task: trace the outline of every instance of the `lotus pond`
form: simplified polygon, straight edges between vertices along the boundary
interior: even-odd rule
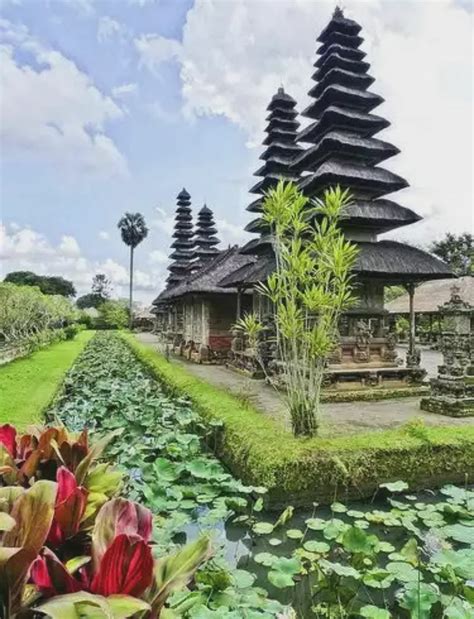
[[[337,500],[327,509],[314,504],[310,511],[294,510],[289,506],[280,514],[264,512],[265,488],[246,486],[231,475],[212,454],[211,447],[221,429],[219,424],[205,424],[186,399],[166,394],[156,380],[150,376],[120,336],[101,332],[91,341],[66,378],[63,389],[47,416],[59,419],[73,431],[87,427],[98,433],[119,429],[123,430],[108,449],[107,457],[126,471],[128,497],[144,501],[155,514],[157,552],[167,551],[206,530],[212,532],[215,555],[198,573],[196,587],[171,598],[177,616],[198,619],[281,617],[322,618],[365,617],[380,619],[393,617],[471,619],[474,615],[474,490],[449,486],[436,493],[428,491],[411,495],[404,481],[384,485],[371,502],[344,504]]]

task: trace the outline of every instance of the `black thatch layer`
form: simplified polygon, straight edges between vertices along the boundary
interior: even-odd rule
[[[388,282],[419,281],[455,277],[449,266],[433,256],[417,248],[398,242],[387,240],[383,240],[375,243],[362,242],[357,244],[360,250],[356,262],[355,271],[364,275],[383,278]]]
[[[229,288],[246,287],[250,288],[260,282],[264,282],[275,269],[275,262],[274,257],[270,254],[259,257],[255,262],[251,262],[230,273],[219,281],[219,286],[223,288]]]
[[[336,7],[331,20],[327,26],[323,30],[320,34],[317,39],[318,42],[324,43],[331,39],[331,35],[335,32],[339,32],[348,35],[356,36],[360,33],[361,27],[358,23],[345,17],[342,10],[338,7]]]
[[[220,251],[212,260],[208,261],[200,266],[199,270],[185,278],[175,286],[166,289],[152,302],[155,306],[167,300],[175,299],[186,294],[209,293],[235,293],[236,289],[223,289],[220,285],[220,280],[226,277],[233,272],[252,261],[249,257],[240,254],[238,246],[234,246],[226,250]]]
[[[241,254],[252,256],[258,256],[272,251],[272,238],[267,227],[264,222],[261,222],[262,228],[260,232],[260,237],[256,239],[253,239],[244,245],[240,250]]]
[[[373,230],[378,233],[384,233],[402,226],[408,225],[423,219],[410,209],[401,206],[391,200],[383,199],[376,200],[354,200],[345,210],[341,218],[341,227],[344,229],[356,228]]]
[[[298,134],[298,142],[304,142],[315,143],[326,133],[334,129],[353,132],[355,134],[362,137],[371,137],[376,133],[390,125],[388,121],[376,115],[357,111],[337,106],[330,106],[323,111],[320,117],[316,122],[312,123]]]
[[[329,52],[323,59],[321,63],[317,62],[314,66],[319,67],[312,75],[312,79],[315,81],[322,81],[327,74],[333,70],[343,70],[355,74],[366,74],[366,73],[370,67],[369,63],[353,57],[352,54],[355,50],[351,50],[347,48],[339,48]],[[366,56],[362,53],[362,57]]]
[[[193,241],[195,249],[192,253],[192,258],[198,261],[205,262],[219,253],[215,246],[219,244],[220,240],[215,236],[216,232],[215,224],[212,211],[205,204],[198,214],[197,222]],[[193,263],[192,267],[196,268],[196,263]]]
[[[350,132],[338,130],[333,130],[328,132],[313,146],[302,153],[293,161],[292,166],[295,172],[310,171],[317,169],[323,162],[333,157],[342,157],[346,160],[354,159],[362,162],[367,165],[375,165],[399,153],[399,149],[387,142],[372,138],[360,137]]]
[[[323,77],[311,88],[308,94],[315,98],[320,97],[325,90],[327,88],[331,85],[339,85],[354,89],[363,90],[367,88],[375,81],[373,77],[364,72],[353,72],[336,66],[325,73]]]
[[[295,108],[296,103],[292,97],[284,92],[284,88],[279,88],[277,93],[273,97],[267,109],[271,111],[267,118],[269,122],[266,128],[267,136],[263,143],[267,147],[260,157],[266,162],[253,174],[263,178],[251,188],[250,192],[262,195],[272,188],[276,186],[279,180],[283,179],[296,181],[298,176],[296,172],[289,170],[295,155],[300,153],[302,149],[296,143],[297,132],[299,124],[295,119],[297,115]],[[250,241],[242,249],[242,253],[249,254],[257,253],[267,246],[267,242],[262,238]],[[261,197],[246,208],[247,210],[257,212],[261,211],[260,205]],[[262,225],[262,235],[265,231],[265,225]]]
[[[177,206],[175,220],[175,227],[173,235],[174,241],[171,246],[174,250],[169,257],[172,261],[168,267],[170,274],[167,279],[168,286],[173,286],[180,282],[186,275],[190,267],[193,243],[191,239],[193,233],[192,231],[191,198],[190,194],[183,188],[177,197]]]
[[[351,88],[336,84],[332,84],[325,89],[321,95],[302,112],[302,115],[314,119],[318,119],[326,108],[332,105],[338,106],[343,106],[363,112],[368,113],[384,101],[383,97],[370,92],[359,89]]]
[[[341,161],[330,160],[325,162],[311,175],[303,178],[300,183],[300,187],[305,194],[311,197],[322,195],[325,189],[339,185],[343,188],[349,189],[354,197],[376,198],[403,188],[409,184],[402,178],[382,168],[370,167],[361,165],[351,164]]]
[[[326,50],[324,54],[321,54],[313,64],[314,67],[319,68],[323,67],[330,57],[337,55],[345,59],[357,62],[361,62],[366,57],[366,53],[359,49],[350,47],[337,43],[332,43]]]

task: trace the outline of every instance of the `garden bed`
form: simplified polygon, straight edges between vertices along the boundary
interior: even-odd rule
[[[155,352],[137,342],[133,335],[125,334],[124,338],[137,356],[171,392],[188,396],[205,420],[224,423],[224,430],[216,447],[218,456],[232,471],[247,483],[267,486],[269,505],[275,508],[290,502],[294,505],[310,505],[314,500],[328,504],[337,497],[346,499],[372,496],[379,484],[403,477],[413,488],[438,487],[447,482],[460,483],[474,479],[474,427],[426,427],[421,423],[414,422],[398,429],[330,439],[296,439],[271,419],[250,407],[243,407],[236,398],[192,376],[184,369],[170,363]]]
[[[177,543],[197,537],[202,530],[213,530],[215,557],[199,570],[193,589],[171,596],[170,605],[184,618],[266,619],[294,616],[283,612],[280,604],[266,595],[293,605],[301,618],[380,618],[439,617],[468,619],[474,591],[468,580],[472,571],[474,493],[460,488],[446,486],[438,496],[432,493],[404,494],[409,484],[399,481],[380,489],[376,501],[348,505],[336,500],[327,509],[313,505],[310,510],[295,510],[288,505],[280,515],[262,511],[263,487],[244,486],[209,453],[222,424],[198,411],[196,385],[187,384],[193,393],[191,401],[169,386],[167,394],[149,371],[115,334],[99,334],[75,363],[50,415],[64,420],[73,430],[87,424],[93,433],[122,429],[105,456],[119,465],[127,475],[126,493],[132,498],[144,501],[155,514],[157,553],[169,552]],[[221,392],[219,404],[227,411],[234,400]]]

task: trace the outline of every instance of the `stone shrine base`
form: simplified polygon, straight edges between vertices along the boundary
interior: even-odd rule
[[[474,398],[468,398],[458,399],[445,396],[433,396],[422,398],[420,402],[420,409],[432,413],[453,417],[467,417],[474,416]]]

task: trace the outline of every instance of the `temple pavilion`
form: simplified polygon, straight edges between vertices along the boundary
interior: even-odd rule
[[[205,204],[198,213],[196,227],[192,226],[191,195],[184,189],[178,194],[171,256],[168,269],[172,272],[167,280],[167,286],[153,302],[158,331],[162,333],[166,342],[176,353],[198,362],[219,362],[224,360],[231,346],[232,337],[231,329],[239,313],[251,310],[252,297],[250,293],[237,294],[237,290],[231,287],[223,288],[217,284],[225,276],[251,261],[249,257],[242,255],[236,245],[220,251],[217,247],[219,241],[212,211]]]
[[[341,225],[346,237],[358,245],[359,252],[355,268],[359,304],[342,318],[340,326],[340,346],[333,356],[328,369],[330,380],[336,383],[342,380],[370,382],[417,380],[422,376],[415,347],[413,328],[406,367],[402,368],[396,354],[394,336],[388,332],[384,302],[384,286],[403,284],[408,289],[411,309],[416,285],[423,281],[453,277],[449,267],[426,252],[403,243],[379,238],[381,234],[421,221],[419,216],[393,199],[391,195],[408,186],[407,181],[384,167],[387,160],[400,153],[397,147],[375,136],[391,124],[373,111],[384,101],[372,88],[375,80],[369,73],[370,66],[362,49],[361,26],[337,8],[328,24],[319,35],[317,53],[309,96],[312,101],[302,113],[309,123],[300,131],[295,100],[281,87],[269,103],[265,138],[261,157],[263,164],[255,173],[260,179],[249,191],[259,196],[246,208],[254,217],[246,229],[257,236],[233,255],[235,263],[239,254],[244,261],[220,279],[213,277],[213,285],[223,291],[233,291],[238,314],[243,310],[242,298],[251,294],[254,310],[263,316],[272,312],[267,302],[254,289],[257,284],[265,280],[275,267],[271,235],[259,216],[263,194],[282,178],[297,182],[302,191],[311,199],[321,198],[326,189],[337,185],[350,190],[353,200],[345,212]],[[169,268],[177,277],[190,246],[177,243],[180,238],[175,231],[178,264]],[[213,268],[211,262],[205,266],[208,274]]]

